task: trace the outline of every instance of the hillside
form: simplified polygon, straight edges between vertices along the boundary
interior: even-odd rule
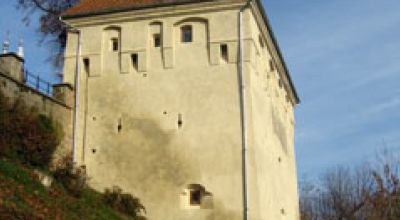
[[[68,153],[58,160],[52,170],[49,165],[53,161],[56,150],[64,133],[59,123],[50,116],[40,114],[36,107],[29,107],[19,97],[12,99],[5,96],[0,89],[0,220],[142,220],[146,219],[140,214],[145,210],[139,199],[127,193],[123,193],[121,188],[115,187],[108,189],[103,193],[96,192],[88,187],[86,183],[87,179],[86,173],[80,168],[73,166],[72,159]],[[39,173],[43,178],[43,173],[47,173],[47,177],[54,180],[50,187],[46,188],[39,180]]]
[[[72,220],[124,220],[133,219],[124,216],[110,208],[104,201],[102,195],[90,189],[85,189],[78,198],[71,195],[58,183],[54,183],[50,189],[46,189],[40,182],[36,180],[35,174],[32,169],[25,166],[16,164],[0,158],[0,219],[15,220],[45,220],[49,219]]]

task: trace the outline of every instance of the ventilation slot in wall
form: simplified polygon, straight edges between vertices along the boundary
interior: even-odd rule
[[[134,53],[136,54],[132,54],[131,57],[131,63],[134,71],[138,71],[138,54]]]
[[[83,60],[84,70],[86,74],[86,75],[90,75],[90,62],[89,58],[84,58]]]
[[[121,117],[118,121],[118,123],[117,130],[119,134],[122,130],[122,121]]]
[[[275,65],[273,60],[271,59],[270,58],[269,64],[270,70],[271,72],[275,71]]]
[[[259,36],[259,43],[262,49],[263,48],[264,48],[265,45],[264,40],[260,34]]]
[[[182,128],[183,124],[182,114],[179,114],[178,117],[178,128]]]
[[[226,62],[228,62],[228,49],[227,44],[221,44],[220,47],[221,59]]]

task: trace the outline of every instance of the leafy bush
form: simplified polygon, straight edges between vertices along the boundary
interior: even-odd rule
[[[141,215],[141,211],[145,212],[145,207],[141,204],[139,199],[134,197],[130,194],[126,193],[123,193],[121,188],[115,186],[111,189],[106,189],[104,195],[103,194],[104,202],[107,204],[112,208],[117,211],[127,215],[128,216],[138,220],[142,220],[147,219]]]
[[[61,137],[59,128],[52,118],[38,113],[34,108],[28,108],[21,99],[17,99],[12,104],[0,91],[0,156],[12,159],[17,159],[26,164],[38,167],[45,168],[51,161],[53,154],[60,142]]]
[[[80,196],[82,191],[86,188],[86,186],[87,178],[85,169],[82,167],[78,168],[74,167],[71,156],[66,156],[59,162],[54,173],[54,178],[63,185],[66,190],[70,193],[75,196]]]

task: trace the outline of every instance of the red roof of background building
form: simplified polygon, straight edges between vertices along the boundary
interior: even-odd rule
[[[104,13],[122,10],[146,7],[153,6],[176,4],[183,3],[195,2],[208,1],[206,0],[81,0],[77,5],[71,8],[62,15],[66,17],[84,15],[99,13]]]

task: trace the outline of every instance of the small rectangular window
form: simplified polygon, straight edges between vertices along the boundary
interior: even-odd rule
[[[190,205],[201,205],[201,191],[199,190],[191,190],[190,193]]]
[[[89,58],[84,58],[83,61],[85,73],[89,75],[90,73],[90,62]]]
[[[119,42],[118,38],[112,38],[111,41],[111,45],[112,51],[116,52],[114,51],[119,51]]]
[[[228,61],[228,48],[226,44],[221,44],[220,47],[221,58],[226,62]]]
[[[188,25],[181,27],[181,37],[182,42],[192,42],[193,40],[192,30],[192,26]]]
[[[131,57],[131,61],[133,69],[136,71],[138,70],[138,54],[134,53],[136,54],[132,54]]]
[[[161,38],[160,34],[155,34],[154,33],[153,38],[154,47],[161,47]]]

